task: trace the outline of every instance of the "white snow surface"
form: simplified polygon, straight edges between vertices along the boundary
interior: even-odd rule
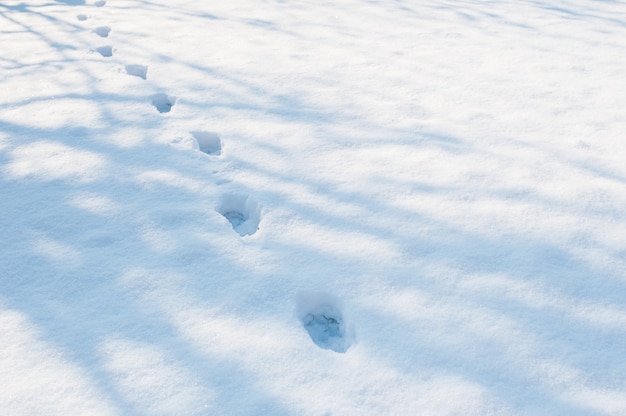
[[[1,0],[0,13],[0,410],[10,415],[626,415],[626,2],[614,0],[413,0],[228,0]]]

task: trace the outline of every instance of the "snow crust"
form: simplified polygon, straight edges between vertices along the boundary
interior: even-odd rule
[[[2,0],[0,10],[0,414],[18,415],[626,415],[626,182],[626,5],[620,1],[372,1],[364,0],[318,1]]]

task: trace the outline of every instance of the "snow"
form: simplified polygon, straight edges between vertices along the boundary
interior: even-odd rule
[[[626,5],[620,1],[557,0],[553,1],[273,1],[7,0],[0,2],[0,312],[0,409],[9,415],[383,415],[626,415],[626,388],[626,127]]]

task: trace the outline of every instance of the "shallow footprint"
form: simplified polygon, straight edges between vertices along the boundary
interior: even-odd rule
[[[88,18],[88,16],[84,14],[80,14],[76,16],[77,18],[77,20],[82,21],[86,21]]]
[[[93,30],[94,32],[101,37],[108,37],[109,34],[111,30],[111,28],[107,26],[101,26],[94,29]]]
[[[152,102],[156,109],[161,113],[165,113],[170,112],[176,101],[176,97],[170,97],[163,93],[158,93],[151,96]]]
[[[103,7],[106,3],[106,1],[104,0],[99,0],[94,3],[94,6],[99,7]]]
[[[148,67],[143,65],[137,65],[131,64],[125,66],[127,74],[139,77],[145,80],[147,79],[147,75]]]
[[[102,46],[94,49],[104,57],[111,57],[113,54],[112,47],[110,46]]]

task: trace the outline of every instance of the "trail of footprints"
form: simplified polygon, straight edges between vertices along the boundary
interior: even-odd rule
[[[323,293],[302,293],[297,301],[299,319],[303,327],[309,334],[312,341],[321,348],[344,354],[350,346],[352,340],[347,331],[345,321],[339,301],[331,295]],[[261,205],[254,197],[245,194],[230,193],[223,195],[216,211],[229,222],[235,232],[242,237],[252,235],[258,231],[261,218]],[[217,133],[205,131],[191,131],[192,147],[206,154],[214,156],[220,156],[222,151],[222,143],[220,137]],[[159,113],[169,113],[176,103],[176,97],[161,93],[150,95],[151,103]],[[127,74],[147,81],[148,66],[136,64],[126,64],[125,69]],[[112,29],[108,26],[99,26],[92,29],[93,33],[102,38],[108,38]],[[109,45],[104,45],[93,48],[103,57],[113,57],[113,47]],[[106,0],[99,0],[92,4],[97,7],[102,7],[106,5]],[[85,21],[90,17],[85,14],[78,14],[76,20]]]
[[[113,50],[112,46],[108,45],[104,45],[93,48],[93,50],[97,52],[104,57],[113,57]],[[110,26],[100,26],[93,28],[93,32],[99,36],[103,38],[107,38],[111,30]],[[85,14],[78,14],[76,17],[78,21],[87,21],[89,18],[89,16]],[[92,4],[96,7],[102,7],[106,5],[106,0],[99,0]]]
[[[220,204],[215,210],[220,214],[230,223],[233,229],[241,236],[253,235],[258,229],[261,217],[261,206],[254,198],[241,194],[227,194],[222,197]],[[216,156],[221,156],[222,146],[220,136],[214,132],[202,131],[191,131],[191,139],[193,143],[192,147],[206,154]],[[176,97],[161,93],[157,93],[150,96],[151,103],[159,113],[169,113],[176,103]],[[148,66],[137,64],[126,64],[125,69],[127,74],[147,81]],[[102,38],[108,38],[112,30],[110,26],[103,25],[92,28],[92,32]],[[113,57],[113,47],[109,45],[103,45],[92,48],[104,58]],[[87,21],[90,17],[86,14],[78,14],[76,17],[78,21]],[[100,0],[93,3],[94,7],[103,7],[107,4],[105,0]]]
[[[176,102],[176,98],[167,95],[163,93],[159,93],[151,96],[150,98],[153,106],[161,113],[169,113]],[[147,81],[148,67],[149,66],[137,64],[127,64],[125,67],[126,73],[129,75],[138,77]],[[113,57],[114,48],[110,45],[103,45],[92,48],[92,50],[97,53],[106,58]],[[103,25],[92,28],[92,32],[102,38],[108,38],[112,30],[110,26]],[[86,14],[81,13],[76,16],[77,20],[82,21],[87,21],[90,17]],[[98,7],[103,7],[107,4],[105,0],[94,1],[93,6]]]

